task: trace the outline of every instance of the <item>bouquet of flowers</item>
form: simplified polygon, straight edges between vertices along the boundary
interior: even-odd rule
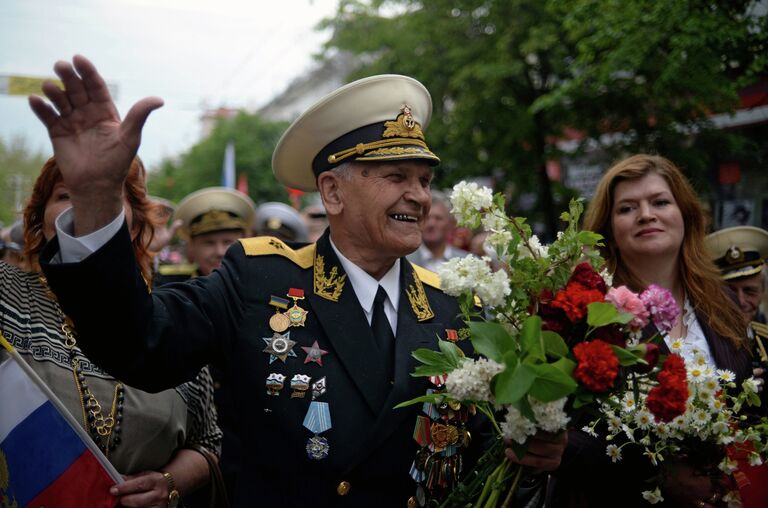
[[[671,344],[671,353],[658,377],[660,383],[652,388],[643,375],[630,375],[627,382],[629,389],[621,398],[615,394],[602,402],[600,416],[582,430],[594,434],[598,424],[605,424],[608,444],[605,451],[615,463],[622,460],[622,449],[628,446],[639,446],[652,465],[657,466],[670,455],[687,456],[722,488],[717,495],[731,507],[741,506],[735,475],[740,462],[755,466],[762,464],[768,449],[766,420],[762,418],[753,422],[740,413],[745,405],[760,406],[760,400],[754,378],[748,378],[737,388],[732,371],[709,368],[705,355],[698,348],[677,340]],[[643,498],[653,505],[663,501],[660,487],[642,492]],[[657,482],[663,481],[664,469],[660,467]]]
[[[601,235],[577,229],[583,205],[575,199],[560,219],[568,224],[552,244],[543,247],[524,219],[506,216],[503,197],[473,183],[461,182],[454,187],[450,200],[459,225],[475,228],[482,226],[488,234],[485,247],[492,250],[496,259],[471,257],[452,259],[439,270],[443,291],[459,298],[467,328],[439,343],[440,352],[423,349],[412,354],[421,364],[412,375],[428,377],[435,387],[425,395],[399,405],[422,404],[424,416],[420,416],[414,436],[422,447],[410,472],[420,487],[413,506],[424,506],[426,491],[443,495],[442,506],[509,507],[523,477],[523,468],[507,460],[503,450],[510,445],[518,457],[522,457],[530,440],[539,430],[554,433],[563,431],[585,411],[594,412],[639,395],[640,379],[647,394],[648,420],[670,420],[686,412],[687,387],[678,381],[680,357],[662,358],[655,342],[660,338],[641,339],[643,328],[652,321],[661,333],[672,327],[679,310],[670,292],[654,285],[638,296],[625,287],[612,288],[610,275],[596,269],[604,264],[597,250]],[[454,456],[456,447],[467,446],[466,416],[477,411],[487,416],[496,438],[473,469],[457,479],[463,463]],[[457,343],[469,339],[475,356],[466,357]],[[476,305],[475,297],[481,299],[484,309]]]

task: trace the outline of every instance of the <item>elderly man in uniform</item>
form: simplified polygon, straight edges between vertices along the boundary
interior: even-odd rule
[[[757,375],[764,375],[764,370],[768,364],[768,326],[765,315],[760,312],[759,306],[765,292],[766,287],[764,270],[766,257],[768,256],[768,232],[760,228],[749,226],[736,226],[717,231],[707,236],[706,243],[711,257],[720,270],[723,281],[733,290],[743,314],[745,322],[749,323],[748,333],[753,346],[753,353],[762,366],[755,369]]]
[[[238,506],[324,507],[329,506],[418,506],[423,502],[409,473],[418,447],[412,431],[421,407],[392,409],[400,402],[425,393],[430,382],[410,375],[415,365],[410,353],[417,348],[437,348],[437,339],[460,327],[457,302],[442,292],[434,275],[407,262],[403,257],[418,248],[430,204],[431,165],[438,163],[423,137],[432,111],[428,91],[411,77],[389,75],[367,78],[342,87],[319,101],[293,123],[278,144],[273,157],[273,171],[281,184],[303,190],[319,189],[330,221],[330,228],[315,244],[292,246],[270,236],[243,240],[231,246],[221,268],[206,277],[149,291],[137,273],[122,212],[122,181],[139,143],[141,129],[150,112],[163,104],[158,98],[142,99],[121,122],[103,79],[88,60],[77,55],[73,64],[59,61],[54,67],[66,89],[49,82],[42,86],[53,107],[37,97],[30,98],[31,107],[48,129],[64,179],[70,189],[73,208],[58,218],[57,238],[46,247],[44,268],[50,284],[78,328],[79,342],[88,355],[120,378],[145,389],[158,390],[191,378],[201,366],[212,361],[230,374],[239,406],[239,435],[243,443],[243,465],[235,501]],[[551,469],[558,466],[566,438],[542,436],[534,440],[522,462],[534,468]]]

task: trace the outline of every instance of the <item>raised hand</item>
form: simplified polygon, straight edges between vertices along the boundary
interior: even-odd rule
[[[53,145],[54,155],[70,193],[75,215],[75,234],[79,236],[89,233],[109,223],[121,211],[123,184],[132,160],[138,150],[143,126],[149,114],[164,104],[158,97],[147,97],[135,103],[122,122],[105,82],[92,63],[83,56],[76,55],[71,63],[59,60],[53,68],[64,84],[64,91],[52,82],[45,82],[41,88],[53,107],[37,96],[29,97],[30,107],[46,127]]]

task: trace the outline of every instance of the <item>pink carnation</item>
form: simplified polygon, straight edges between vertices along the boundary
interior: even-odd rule
[[[610,288],[604,299],[613,304],[619,312],[629,313],[635,316],[629,324],[632,329],[641,329],[648,324],[649,313],[645,305],[638,295],[630,290],[625,286],[620,286],[616,288]]]
[[[658,330],[663,333],[669,331],[676,323],[679,313],[679,308],[671,292],[667,289],[654,284],[651,284],[645,291],[641,293],[640,298],[650,312],[651,319]]]

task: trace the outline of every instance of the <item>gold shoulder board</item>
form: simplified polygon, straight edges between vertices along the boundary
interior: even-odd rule
[[[437,289],[441,289],[439,276],[436,273],[429,270],[413,263],[411,263],[412,267],[413,267],[416,274],[421,281],[421,282],[430,286]]]
[[[192,276],[196,274],[197,266],[193,264],[179,264],[177,265],[160,265],[158,268],[158,274],[166,276],[172,276],[187,275]]]
[[[310,244],[299,249],[295,250],[290,247],[280,239],[268,236],[239,239],[247,256],[254,256],[277,255],[287,258],[302,268],[306,269],[313,266],[315,249],[315,244]]]
[[[754,321],[752,321],[751,324],[753,331],[759,336],[768,338],[768,325]]]

